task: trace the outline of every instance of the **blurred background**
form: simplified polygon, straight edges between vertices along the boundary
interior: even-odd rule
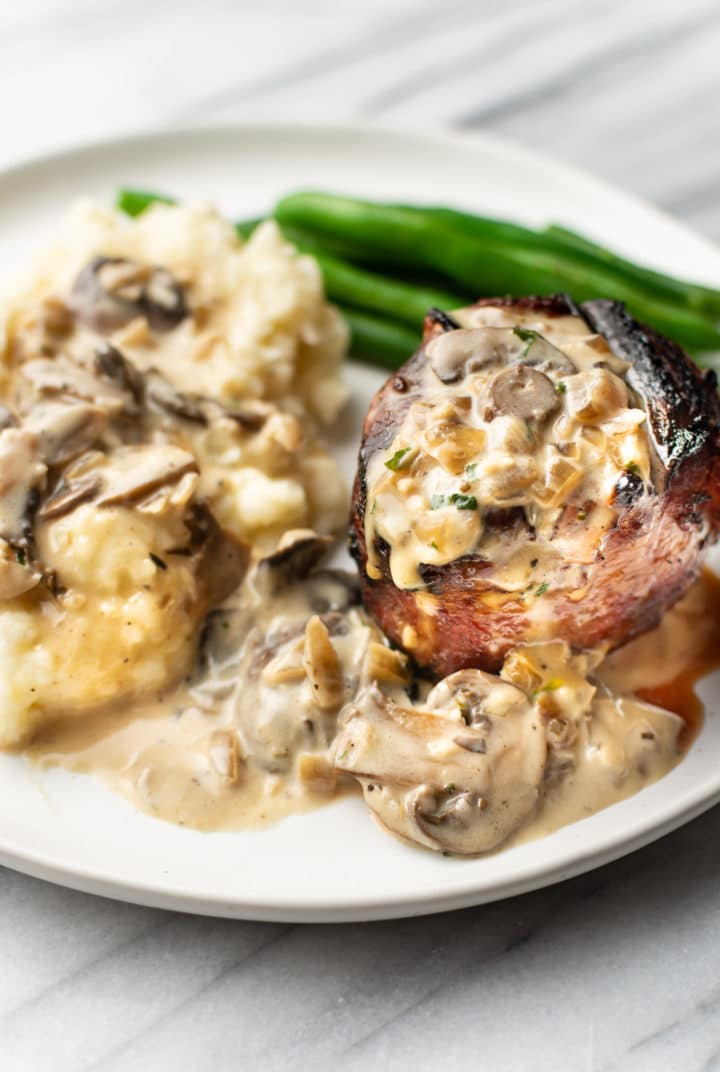
[[[503,4],[480,0],[265,0],[26,0],[21,4],[0,4],[0,98],[5,104],[0,164],[75,142],[158,125],[237,120],[291,119],[297,121],[365,120],[431,129],[444,125],[490,130],[584,166],[655,201],[720,238],[720,106],[717,71],[720,51],[720,6],[716,0],[518,0]]]

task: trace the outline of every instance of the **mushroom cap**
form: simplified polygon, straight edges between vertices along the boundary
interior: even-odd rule
[[[366,803],[383,824],[399,835],[434,849],[470,855],[485,852],[504,842],[535,810],[544,773],[546,742],[544,727],[536,709],[520,689],[480,670],[465,670],[451,676],[434,687],[424,704],[404,707],[384,696],[375,685],[368,686],[340,715],[340,730],[334,746],[334,762],[339,771],[355,775],[362,783]]]

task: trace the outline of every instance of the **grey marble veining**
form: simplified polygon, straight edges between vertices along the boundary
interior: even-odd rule
[[[331,927],[236,923],[177,915],[91,898],[0,869],[0,1067],[3,1072],[127,1072],[257,1069],[486,1069],[500,1072],[694,1072],[720,1068],[720,813],[718,809],[628,859],[557,887],[491,906],[423,919]],[[322,0],[225,0],[27,0],[0,8],[0,98],[4,104],[0,165],[75,141],[144,126],[220,119],[375,120],[431,128],[450,124],[489,129],[575,162],[650,198],[720,239],[720,8],[715,0],[596,0],[521,0],[501,6],[482,0],[370,0],[329,5]]]

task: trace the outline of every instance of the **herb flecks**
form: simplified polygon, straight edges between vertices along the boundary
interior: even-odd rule
[[[629,461],[624,467],[626,472],[635,476],[640,476],[641,474],[640,466],[634,461]]]
[[[402,467],[411,449],[408,447],[397,450],[392,457],[385,461],[385,466],[392,471],[397,471]]]
[[[535,589],[535,595],[540,596],[544,595],[549,589],[549,582],[543,582]]]
[[[565,394],[567,390],[566,382],[560,381],[556,384],[555,389],[558,394]]]
[[[468,479],[472,481],[472,480],[476,479],[477,467],[477,463],[468,463],[465,467],[464,472]]]
[[[530,349],[540,336],[537,331],[517,326],[513,328],[513,334],[527,344],[521,355],[521,359],[527,356]]]
[[[439,494],[432,494],[430,505],[432,510],[435,510],[449,506],[454,506],[459,510],[478,510],[477,497],[463,493],[453,493],[449,495]]]

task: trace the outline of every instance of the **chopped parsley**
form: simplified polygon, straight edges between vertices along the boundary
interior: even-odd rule
[[[432,494],[430,506],[432,510],[438,509],[452,505],[456,506],[458,510],[478,510],[477,497],[462,493],[454,493],[450,495],[436,494]]]
[[[522,358],[526,357],[530,349],[540,336],[537,331],[515,326],[512,333],[522,341],[528,343],[521,355]]]
[[[15,553],[17,562],[22,566],[25,566],[27,563],[27,555],[25,549],[18,548]]]
[[[476,479],[477,463],[468,463],[465,467],[464,473],[470,481]]]
[[[439,548],[437,543],[433,540],[429,545],[433,550],[439,551]]]
[[[548,591],[549,587],[549,582],[544,582],[539,585],[535,591],[535,596],[542,596]]]
[[[402,467],[404,460],[409,453],[411,448],[408,447],[397,450],[393,456],[385,462],[385,466],[392,471],[396,471]]]
[[[564,381],[559,381],[556,385],[555,389],[558,394],[562,394],[566,393],[567,388]]]
[[[539,335],[537,331],[517,326],[513,328],[513,334],[523,341],[532,343],[538,339]]]
[[[640,467],[635,461],[630,461],[624,467],[626,472],[632,475],[636,476],[640,476]]]
[[[455,783],[449,783],[444,786],[444,791],[448,793],[452,793],[456,791],[456,787]]]

